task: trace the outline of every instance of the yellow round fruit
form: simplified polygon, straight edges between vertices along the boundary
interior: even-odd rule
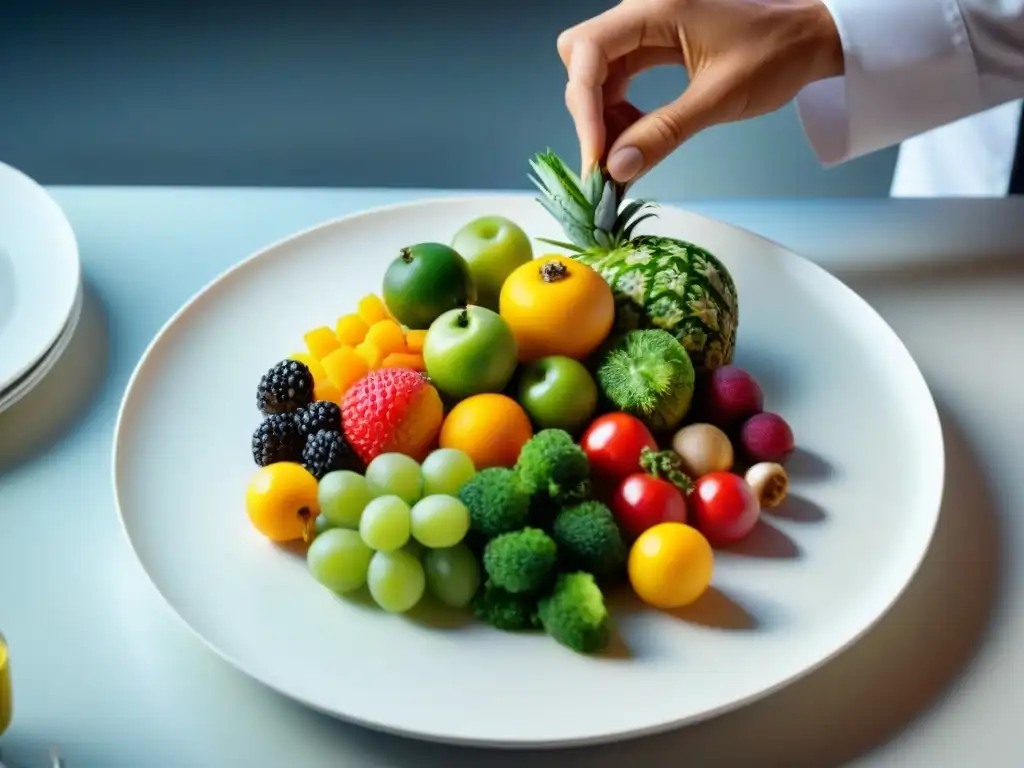
[[[583,361],[606,339],[613,327],[615,312],[613,293],[607,281],[592,268],[566,256],[549,255],[529,261],[515,269],[504,282],[500,295],[500,315],[505,319],[515,336],[520,362],[529,362],[552,355],[561,355]]]
[[[706,591],[712,579],[714,560],[713,550],[706,538],[692,526],[676,522],[665,522],[653,526],[642,533],[632,545],[628,560],[628,575],[634,591],[642,601],[657,608],[666,609],[679,608],[693,603]]]
[[[291,462],[278,462],[261,468],[253,477],[246,491],[246,507],[251,523],[265,537],[276,542],[284,542],[307,538],[313,530],[315,519],[319,513],[318,486],[316,478],[300,464]]]
[[[506,395],[494,393],[473,395],[458,403],[449,413],[442,424],[439,439],[439,447],[460,450],[469,456],[478,470],[490,467],[514,467],[523,446],[533,435],[532,425],[523,407]]]

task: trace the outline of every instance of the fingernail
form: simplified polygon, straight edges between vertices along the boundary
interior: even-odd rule
[[[614,179],[620,182],[630,181],[643,169],[643,156],[636,146],[627,146],[614,151],[609,158],[607,164],[607,169]]]

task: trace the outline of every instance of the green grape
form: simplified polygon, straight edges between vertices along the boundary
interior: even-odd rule
[[[471,550],[465,544],[461,543],[449,548],[429,550],[424,557],[424,565],[427,584],[433,595],[444,604],[458,608],[466,607],[474,596],[480,584],[481,574],[479,562]]]
[[[357,589],[366,583],[369,566],[374,553],[364,542],[357,531],[341,528],[334,528],[325,531],[316,537],[307,549],[307,566],[314,579],[322,585],[335,592],[341,594]]]
[[[410,536],[407,542],[402,548],[402,549],[418,559],[422,559],[424,555],[428,550],[419,542]]]
[[[380,454],[368,464],[365,475],[366,479],[377,495],[394,495],[411,505],[421,498],[423,482],[419,463],[414,459],[401,453],[392,452]]]
[[[420,600],[425,592],[426,582],[423,566],[418,559],[404,549],[391,552],[375,552],[370,561],[367,577],[368,588],[373,599],[384,610],[393,613],[403,613],[414,607]]]
[[[472,460],[467,454],[460,450],[443,448],[436,450],[429,454],[422,464],[421,469],[423,480],[423,496],[442,494],[456,496],[463,485],[476,474],[476,469]]]
[[[401,548],[409,541],[411,529],[411,513],[409,505],[396,495],[384,495],[373,499],[364,509],[360,523],[359,532],[364,542],[371,548],[380,552],[387,552]]]
[[[315,519],[314,524],[315,535],[318,536],[325,531],[335,527],[323,514],[319,514]]]
[[[434,549],[452,547],[461,542],[468,532],[470,523],[469,509],[458,499],[448,495],[432,495],[424,498],[415,504],[411,511],[411,534],[418,541],[427,547]]]
[[[322,515],[333,525],[337,527],[352,529],[358,529],[362,512],[374,495],[370,486],[365,478],[356,472],[345,470],[328,472],[318,483],[318,500]]]

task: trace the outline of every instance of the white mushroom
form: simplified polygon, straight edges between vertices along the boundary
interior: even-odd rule
[[[745,475],[745,479],[754,491],[763,509],[769,509],[777,507],[784,501],[788,493],[788,476],[783,466],[774,462],[760,462],[750,467]]]
[[[727,471],[731,470],[734,460],[733,447],[727,435],[720,428],[706,423],[694,423],[681,428],[673,437],[672,448],[680,457],[683,471],[694,480],[712,472]]]

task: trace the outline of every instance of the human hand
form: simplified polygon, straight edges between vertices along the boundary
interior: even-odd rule
[[[565,103],[576,125],[584,175],[602,162],[616,182],[634,181],[698,132],[713,125],[759,116],[782,107],[810,82],[843,74],[843,53],[835,23],[821,0],[623,0],[617,6],[560,34],[557,49],[569,75]],[[645,115],[626,99],[631,79],[645,69],[671,64],[682,65],[689,72],[690,84],[677,99]]]

